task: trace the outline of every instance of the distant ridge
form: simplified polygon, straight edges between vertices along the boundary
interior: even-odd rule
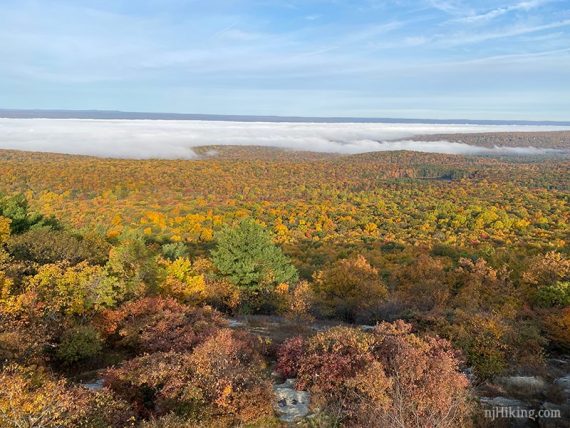
[[[58,119],[92,119],[115,120],[193,120],[216,121],[257,122],[288,122],[311,123],[399,123],[430,124],[460,124],[483,125],[523,125],[570,126],[570,121],[539,121],[517,120],[480,120],[458,119],[427,119],[381,118],[328,117],[267,116],[243,115],[186,114],[178,113],[162,113],[132,112],[97,110],[46,110],[36,109],[32,110],[14,109],[0,109],[0,118],[18,118],[22,119],[35,118]]]

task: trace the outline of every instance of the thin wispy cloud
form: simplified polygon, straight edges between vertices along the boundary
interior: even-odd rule
[[[522,11],[527,12],[540,7],[553,1],[554,0],[529,0],[514,4],[496,8],[480,13],[476,13],[472,15],[457,19],[461,22],[472,23],[491,20],[513,12]]]
[[[243,114],[318,115],[379,115],[391,110],[407,117],[414,116],[419,107],[406,101],[421,99],[423,105],[433,105],[428,117],[454,117],[458,110],[464,117],[477,118],[484,106],[464,112],[463,106],[453,102],[442,106],[437,100],[450,100],[454,94],[472,98],[502,96],[505,107],[503,115],[483,118],[508,118],[510,110],[523,119],[566,119],[570,110],[570,84],[558,75],[570,72],[564,49],[570,45],[570,12],[560,0],[455,0],[389,1],[339,2],[216,0],[201,2],[143,0],[139,2],[95,2],[88,0],[4,0],[0,16],[0,56],[4,59],[0,72],[1,108],[30,108],[105,109]],[[484,61],[497,72],[489,86],[480,68],[458,70],[456,64]],[[523,69],[514,68],[526,56],[528,62],[542,53],[545,61],[532,64],[532,77]],[[392,102],[396,88],[401,98],[397,105]],[[529,99],[527,104],[520,104],[520,98]],[[314,98],[324,93],[327,99]],[[551,93],[559,94],[553,101]]]
[[[428,0],[428,2],[432,7],[436,9],[452,15],[464,14],[466,11],[466,7],[464,3],[459,0]]]
[[[367,28],[356,31],[351,33],[345,37],[338,39],[337,37],[331,45],[322,47],[314,51],[304,53],[303,55],[308,56],[327,53],[333,51],[372,41],[383,35],[391,32],[402,27],[406,24],[400,21],[393,21],[387,23],[376,25],[372,25]]]
[[[529,34],[547,30],[569,27],[570,25],[570,19],[568,19],[541,25],[517,25],[502,29],[498,31],[477,34],[469,33],[458,34],[457,37],[450,38],[448,39],[442,37],[438,39],[446,46],[454,46],[479,43],[493,40],[506,38]]]

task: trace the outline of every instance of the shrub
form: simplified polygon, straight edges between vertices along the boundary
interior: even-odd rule
[[[301,281],[288,290],[287,299],[287,306],[285,312],[285,316],[290,319],[300,322],[312,321],[313,317],[311,311],[314,304],[314,295],[310,285],[307,281]]]
[[[373,361],[373,356],[370,351],[373,341],[373,336],[355,329],[346,327],[336,327],[324,332],[318,333],[308,341],[306,351],[301,359],[301,363],[298,368],[298,387],[302,389],[308,388],[317,393],[332,397],[336,396],[340,397],[345,393],[343,386],[345,382]]]
[[[0,425],[7,427],[19,427],[30,426],[29,421],[37,420],[42,422],[44,426],[56,428],[59,424],[63,425],[66,415],[66,408],[69,404],[69,397],[66,391],[64,382],[51,380],[44,373],[36,373],[31,369],[15,365],[9,365],[3,369],[0,375]]]
[[[557,252],[552,251],[545,254],[534,257],[530,262],[527,269],[523,274],[522,279],[523,283],[535,287],[539,287],[545,285],[552,285],[559,281],[565,281],[570,280],[570,260],[562,254]]]
[[[411,332],[411,326],[401,321],[393,323],[382,323],[371,333],[344,327],[340,327],[315,335],[304,343],[298,340],[284,343],[279,353],[279,364],[289,374],[297,368],[298,381],[296,386],[312,391],[313,403],[329,414],[339,416],[342,423],[348,426],[428,426],[451,427],[468,425],[471,411],[468,396],[468,380],[459,370],[460,359],[457,353],[446,340],[433,337],[419,337]]]
[[[215,403],[218,413],[235,415],[240,422],[251,422],[262,417],[272,414],[272,393],[271,384],[267,376],[265,361],[257,348],[259,344],[257,340],[242,332],[223,329],[196,348],[192,355],[191,361],[193,366],[193,381],[201,390],[205,399],[210,403]]]
[[[447,340],[429,336],[422,338],[411,333],[411,326],[403,321],[396,321],[394,324],[382,323],[375,328],[374,335],[377,340],[374,351],[376,357],[382,364],[391,382],[388,394],[392,402],[382,419],[386,422],[396,422],[395,426],[418,426],[416,421],[421,421],[421,426],[432,426],[445,427],[466,426],[469,422],[470,409],[468,391],[469,382],[465,375],[460,372],[459,368],[461,361],[460,355]]]
[[[541,329],[540,320],[535,317],[526,319],[522,318],[515,320],[514,325],[510,326],[507,339],[510,346],[510,354],[508,357],[510,365],[521,366],[527,368],[533,367],[536,368],[544,368],[545,354],[544,348],[548,344],[548,340],[543,333]]]
[[[63,381],[50,378],[46,373],[17,365],[9,365],[3,369],[0,375],[0,426],[10,428],[30,427],[63,428],[88,427],[93,428],[123,428],[131,424],[133,413],[129,405],[125,402],[114,397],[110,392],[105,390],[94,392],[81,387],[69,387]]]
[[[240,289],[238,312],[242,314],[261,314],[270,315],[283,312],[283,309],[286,305],[288,284],[281,284],[274,288],[270,287],[262,289]]]
[[[315,292],[316,306],[320,308],[324,315],[338,317],[348,321],[365,320],[372,317],[375,309],[384,301],[387,295],[387,289],[380,279],[378,271],[371,266],[363,256],[359,255],[355,258],[339,260],[322,271],[315,273],[313,287]]]
[[[45,350],[51,347],[56,341],[61,329],[58,317],[46,317],[42,305],[38,303],[33,293],[27,293],[14,296],[9,295],[0,300],[0,361],[16,361],[22,363],[33,364],[41,362]]]
[[[92,391],[82,387],[72,387],[69,392],[71,400],[66,417],[65,428],[85,427],[94,428],[124,428],[133,425],[135,418],[135,413],[131,406],[125,401],[115,396],[110,390],[106,389],[96,391]]]
[[[127,303],[115,310],[106,311],[98,321],[98,326],[109,340],[117,346],[125,347],[137,352],[178,351],[188,351],[214,333],[226,323],[218,312],[209,307],[198,308],[184,305],[171,298],[149,297]]]
[[[105,381],[107,385],[127,400],[134,403],[140,414],[158,416],[172,412],[185,418],[202,421],[229,417],[235,421],[232,426],[254,421],[272,414],[272,392],[265,368],[265,362],[256,347],[256,340],[245,333],[223,329],[195,348],[192,353],[156,353],[136,358],[125,363],[119,368],[108,370],[105,374]]]
[[[570,350],[570,306],[562,309],[555,309],[544,318],[544,328],[549,339],[557,346],[566,350]]]
[[[207,280],[206,291],[206,302],[217,309],[227,313],[234,313],[239,306],[241,299],[240,289],[236,285],[229,281],[224,279]]]
[[[512,317],[521,304],[513,284],[510,280],[506,268],[497,270],[492,267],[483,259],[473,260],[462,258],[456,270],[450,275],[453,282],[453,288],[457,290],[452,302],[453,306],[469,312],[499,312],[507,317]]]
[[[166,352],[157,352],[152,354],[148,354],[126,361],[119,367],[106,370],[103,374],[104,384],[125,400],[132,404],[139,417],[165,414],[171,411],[183,412],[187,414],[191,413],[198,415],[202,413],[204,404],[199,390],[193,387],[191,383],[191,371],[190,354],[186,353]]]
[[[472,315],[458,311],[454,324],[450,328],[450,336],[454,343],[464,351],[468,364],[473,368],[476,375],[482,379],[488,379],[500,374],[508,367],[508,360],[513,351],[508,343],[511,327],[506,321],[497,315],[490,316],[483,314]]]
[[[10,230],[11,220],[7,218],[0,215],[0,252],[3,252],[3,248],[5,243],[7,242],[10,237],[11,229]],[[1,257],[0,261],[2,261]]]
[[[443,309],[448,301],[450,296],[450,289],[444,263],[440,260],[425,255],[421,255],[410,264],[396,270],[392,276],[398,298],[408,306],[421,311],[439,311]]]
[[[63,335],[57,351],[56,350],[57,357],[65,363],[70,364],[85,359],[90,358],[98,354],[102,348],[102,340],[98,331],[90,326],[79,326],[66,331]]]
[[[190,428],[194,425],[187,418],[177,415],[173,413],[168,414],[157,418],[152,418],[146,421],[142,421],[138,428]],[[223,427],[223,424],[220,424],[219,427]]]
[[[555,307],[553,306],[563,307],[570,306],[570,281],[560,281],[550,285],[542,286],[537,290],[535,300],[538,306],[545,307]]]
[[[277,361],[276,370],[282,378],[292,378],[297,377],[298,369],[304,354],[305,342],[303,338],[298,336],[286,340],[279,348],[277,352]]]

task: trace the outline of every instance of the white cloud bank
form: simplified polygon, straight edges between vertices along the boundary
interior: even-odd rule
[[[487,148],[445,141],[426,142],[422,141],[387,141],[409,138],[415,135],[461,133],[520,131],[544,131],[569,129],[561,127],[534,126],[402,124],[356,123],[271,123],[249,122],[186,121],[130,120],[33,119],[0,119],[0,148],[7,149],[89,155],[104,157],[143,159],[153,158],[170,159],[191,159],[196,157],[191,147],[210,145],[251,145],[277,147],[287,149],[350,154],[377,151],[406,150],[436,153],[459,154],[546,154],[553,150],[528,147],[507,148],[503,147]]]

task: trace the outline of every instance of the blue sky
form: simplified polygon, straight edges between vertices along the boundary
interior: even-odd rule
[[[465,0],[281,0],[0,0],[0,108],[110,109],[140,111],[230,114],[381,117],[570,120],[570,0],[469,1]]]

